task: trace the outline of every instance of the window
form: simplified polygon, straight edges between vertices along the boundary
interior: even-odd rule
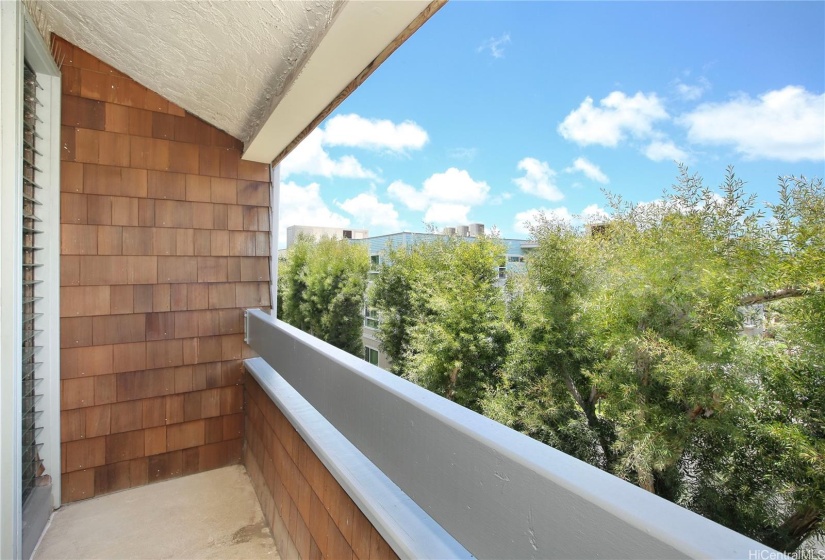
[[[378,365],[379,359],[379,353],[377,349],[371,348],[367,346],[364,346],[364,360],[374,365]]]
[[[509,255],[507,258],[508,262],[513,263],[520,263],[524,262],[524,258],[523,256]]]
[[[4,302],[3,319],[0,323],[0,424],[15,427],[0,450],[0,461],[9,467],[8,477],[2,476],[4,489],[14,488],[0,504],[2,518],[12,520],[11,529],[3,523],[1,541],[10,537],[12,556],[29,558],[54,506],[60,506],[60,350],[59,303],[60,113],[61,85],[60,72],[39,32],[26,13],[24,3],[8,2],[0,10],[0,46],[4,62],[0,70],[0,107],[0,148],[3,164],[0,168],[0,256],[4,273],[4,282],[0,283],[0,298]],[[14,486],[6,486],[5,480],[12,480]]]
[[[370,271],[373,272],[378,271],[378,269],[380,265],[380,255],[376,254],[370,256]]]
[[[376,329],[378,328],[380,323],[378,314],[377,310],[372,309],[365,305],[364,316],[364,326],[369,328]]]
[[[343,230],[342,237],[343,235],[343,239],[352,239],[352,231],[350,230]]]
[[[42,348],[42,314],[37,303],[43,299],[42,292],[43,272],[38,270],[45,265],[37,257],[37,252],[42,250],[42,225],[40,193],[42,187],[37,183],[41,169],[37,167],[42,154],[39,150],[42,138],[38,132],[42,121],[37,115],[38,105],[42,106],[42,102],[38,100],[38,94],[42,87],[38,83],[35,73],[27,63],[24,70],[22,185],[22,299],[22,431],[22,493],[24,504],[34,488],[42,467],[38,441],[42,428],[37,421],[42,408],[40,383],[42,379],[38,370],[41,365],[39,353]]]

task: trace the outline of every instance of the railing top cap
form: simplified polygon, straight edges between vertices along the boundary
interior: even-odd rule
[[[249,310],[248,331],[251,346],[347,438],[476,556],[531,557],[542,553],[533,542],[543,543],[545,552],[567,551],[575,557],[586,551],[605,556],[668,557],[748,558],[748,552],[768,550],[763,545],[469,410],[319,340],[258,310]],[[532,534],[536,523],[545,533],[540,537]],[[568,548],[561,541],[577,541]]]

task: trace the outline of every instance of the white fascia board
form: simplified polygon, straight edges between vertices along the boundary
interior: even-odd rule
[[[430,0],[397,0],[389,1],[351,0],[344,6],[329,30],[315,50],[280,102],[246,146],[242,159],[264,163],[271,163],[291,141],[299,135],[347,86],[356,77],[429,5]]]

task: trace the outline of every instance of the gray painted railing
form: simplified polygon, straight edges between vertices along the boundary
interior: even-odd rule
[[[758,543],[602,471],[462,407],[323,342],[258,310],[247,311],[246,332],[248,344],[330,423],[394,483],[473,555],[480,558],[753,558],[775,553]]]
[[[473,556],[425,512],[325,419],[272,368],[261,358],[245,359],[245,368],[256,380],[350,497],[385,540],[401,558],[436,558],[469,559]]]

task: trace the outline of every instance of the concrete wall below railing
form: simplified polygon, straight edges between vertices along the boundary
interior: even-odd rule
[[[258,310],[248,311],[246,329],[248,343],[275,371],[395,484],[474,556],[481,558],[747,558],[774,552],[754,541],[432,393],[331,346]]]

